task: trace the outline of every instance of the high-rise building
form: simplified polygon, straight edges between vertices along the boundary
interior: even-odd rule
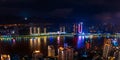
[[[1,60],[11,60],[10,55],[3,54],[2,56],[1,54]]]
[[[63,26],[63,31],[61,32],[67,32],[65,30],[65,26]]]
[[[40,34],[40,27],[38,27],[37,30],[37,34]]]
[[[45,27],[44,29],[44,33],[47,33],[47,29]]]
[[[109,54],[111,50],[111,40],[109,39],[105,39],[104,44],[103,52],[103,56],[104,58],[108,58]]]
[[[73,60],[73,49],[70,47],[65,48],[61,47],[59,47],[58,52],[58,60]]]
[[[33,34],[32,29],[32,27],[30,27],[30,32],[29,30],[30,34]]]
[[[64,48],[63,47],[59,47],[58,50],[58,60],[64,60]]]
[[[48,46],[48,56],[51,57],[55,57],[55,51],[54,46]]]
[[[60,27],[60,32],[62,32],[62,27]]]
[[[34,30],[34,34],[36,34],[36,30],[37,32],[36,27],[32,28],[34,29],[33,32]]]

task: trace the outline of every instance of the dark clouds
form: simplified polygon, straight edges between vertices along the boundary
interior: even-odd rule
[[[72,8],[64,8],[62,9],[56,9],[49,13],[51,17],[63,17],[64,18],[71,14],[73,10]]]
[[[99,14],[98,14],[94,16],[96,20],[99,20],[104,23],[108,23],[119,24],[120,22],[120,11],[116,11],[118,12],[106,12]]]
[[[13,16],[7,20],[11,19],[10,20],[14,19],[13,17],[18,17],[16,18],[16,21],[20,19],[20,18],[22,19],[27,16],[28,17],[32,18],[33,19],[35,18],[36,20],[41,18],[45,21],[46,19],[46,21],[50,19],[51,19],[51,21],[63,19],[69,20],[73,20],[73,21],[79,18],[80,21],[80,17],[81,18],[85,20],[86,18],[86,21],[90,20],[91,22],[98,21],[98,20],[102,22],[111,22],[118,23],[120,19],[120,6],[119,2],[120,2],[119,0],[28,0],[30,1],[26,0],[0,0],[0,18],[1,16],[4,21],[4,17],[5,18],[9,16]],[[64,23],[64,20],[63,21]]]

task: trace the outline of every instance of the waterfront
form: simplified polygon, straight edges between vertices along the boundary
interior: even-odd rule
[[[93,49],[98,48],[100,50],[102,49],[104,44],[104,39],[107,37],[103,37],[99,36],[100,37],[93,36],[89,37],[91,36],[66,36],[59,35],[55,36],[43,36],[27,38],[23,37],[24,38],[20,38],[4,39],[0,40],[0,45],[1,49],[0,50],[1,54],[9,54],[11,56],[12,60],[14,60],[15,57],[19,59],[23,59],[23,57],[32,58],[33,51],[38,50],[42,53],[44,57],[47,57],[48,55],[48,46],[53,46],[55,50],[55,55],[53,56],[57,56],[58,55],[57,51],[58,53],[58,48],[61,47],[71,46],[72,47],[74,51],[73,52],[77,51],[78,53],[79,51],[79,56],[82,57],[84,57],[84,52],[86,52],[86,50],[92,50],[90,49],[95,50]]]
[[[120,0],[113,1],[105,0],[99,0],[101,1],[95,0],[0,0],[0,56],[0,60],[120,60],[120,4]]]

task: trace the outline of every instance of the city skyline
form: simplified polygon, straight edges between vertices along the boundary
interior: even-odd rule
[[[0,0],[0,55],[1,59],[0,60],[120,60],[120,11],[120,7],[119,0],[113,0],[115,1],[109,0]]]

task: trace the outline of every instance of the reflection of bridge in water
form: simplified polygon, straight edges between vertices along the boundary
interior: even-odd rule
[[[95,36],[93,37],[120,37],[120,34],[93,34],[89,33],[85,34],[75,34],[71,33],[59,34],[46,34],[42,33],[44,34],[40,34],[28,35],[4,35],[0,36],[0,40],[8,39],[9,41],[9,39],[18,38],[28,38],[37,37],[41,37],[48,36],[46,37],[52,36],[56,37],[57,36],[70,36],[68,37],[72,36],[71,37],[76,35],[80,36],[91,37]]]
[[[42,34],[36,35],[38,34],[34,35],[15,35],[7,36],[9,35],[1,36],[0,35],[0,39],[2,42],[6,42],[12,45],[9,45],[13,47],[15,46],[19,46],[19,42],[21,47],[21,44],[24,50],[25,49],[28,49],[24,46],[28,46],[26,47],[30,46],[28,47],[31,48],[26,51],[30,50],[28,51],[34,51],[39,50],[47,56],[47,52],[46,52],[48,47],[46,46],[50,45],[55,45],[56,46],[57,44],[57,47],[65,45],[63,44],[66,43],[66,41],[69,46],[71,43],[72,42],[67,42],[69,40],[69,41],[72,41],[73,45],[71,45],[79,49],[80,48],[84,47],[85,45],[84,40],[85,42],[84,37],[91,37],[89,38],[96,37],[100,37],[98,36],[103,37],[109,37],[107,36],[112,37],[120,37],[120,35],[118,34],[112,35],[110,34],[76,34],[78,35],[81,37],[78,37],[77,41],[75,37],[75,40],[74,38],[70,39],[70,40],[66,38],[65,37],[66,40],[64,40],[64,35],[66,37],[74,37],[72,36],[77,35],[75,34],[69,33],[67,34]],[[52,39],[48,38],[52,36],[52,37],[56,37]],[[95,44],[99,43],[95,41]],[[88,50],[90,48],[88,45]],[[53,44],[53,40],[55,43]],[[14,49],[17,51],[19,50]],[[24,44],[22,45],[21,43],[22,43]],[[3,47],[5,46],[3,45],[2,45]],[[4,52],[4,50],[1,51]],[[73,41],[74,39],[74,43]],[[91,46],[93,46],[92,44]],[[88,41],[87,42],[88,44]]]

